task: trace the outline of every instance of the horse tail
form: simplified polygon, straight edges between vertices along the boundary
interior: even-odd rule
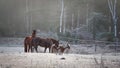
[[[24,40],[24,52],[27,52],[27,36]]]

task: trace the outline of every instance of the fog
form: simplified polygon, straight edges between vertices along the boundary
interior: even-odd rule
[[[60,19],[62,4],[61,0],[0,0],[0,36],[4,36],[21,35],[26,35],[27,33],[31,33],[32,30],[35,29],[46,32],[50,31],[53,32],[59,32],[60,24]],[[81,27],[85,27],[86,30],[88,30],[91,28],[88,28],[93,26],[86,27],[90,24],[89,23],[93,22],[93,17],[95,17],[95,13],[100,16],[106,16],[106,18],[103,17],[101,20],[106,19],[108,23],[108,24],[112,22],[111,20],[111,16],[109,10],[107,2],[107,0],[95,1],[97,0],[64,0],[64,9],[62,25],[63,30],[66,29],[66,31],[69,30],[75,29]],[[110,27],[106,27],[105,29],[102,29],[102,31],[104,30],[108,31],[109,30],[108,28]],[[119,3],[117,3],[117,7],[119,7]],[[117,10],[119,17],[119,10]],[[105,20],[104,22],[106,22]],[[103,26],[101,27],[103,28]]]
[[[9,28],[10,32],[12,30],[14,31],[15,28],[20,28],[15,31],[23,31],[23,28],[26,32],[28,30],[26,30],[28,27],[29,25],[29,28],[34,29],[39,29],[43,30],[41,29],[47,30],[50,28],[46,26],[54,26],[51,24],[58,23],[59,23],[60,8],[59,3],[57,0],[33,0],[35,1],[31,0],[0,0],[0,11],[1,9],[0,13],[1,17],[0,15],[0,21],[1,25],[5,25],[2,27],[4,27],[3,29],[7,27],[8,29],[6,29],[7,31]]]

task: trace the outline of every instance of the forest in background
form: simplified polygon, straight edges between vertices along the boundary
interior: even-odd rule
[[[60,24],[60,19],[62,4],[61,0],[0,0],[0,37],[24,37],[31,34],[32,30],[35,29],[39,31],[39,33],[45,35],[44,33],[48,33],[52,35],[55,35],[63,37],[68,37],[74,39],[84,39],[89,40],[94,39],[99,40],[114,41],[114,37],[113,32],[114,34],[114,28],[112,19],[110,11],[108,5],[108,1],[106,0],[63,0],[64,2],[64,7],[62,19],[62,32],[59,32]],[[116,10],[118,19],[117,26],[117,32],[118,38],[120,37],[119,35],[120,29],[119,25],[120,20],[119,19],[120,11],[119,6],[120,8],[120,4],[119,0],[117,0],[117,5]],[[63,39],[62,37],[61,39]]]

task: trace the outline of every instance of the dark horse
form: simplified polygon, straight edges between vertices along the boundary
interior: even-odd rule
[[[49,54],[51,50],[51,46],[54,44],[55,44],[57,48],[59,44],[59,42],[58,41],[52,38],[48,38],[44,39],[39,37],[36,37],[32,39],[31,44],[35,49],[37,53],[38,52],[37,47],[38,49],[38,45],[42,47],[45,47],[44,54],[46,51],[48,47],[49,49]]]
[[[53,44],[51,47],[51,52],[53,53],[55,49],[57,51],[58,46],[59,48],[59,41],[52,38],[48,38],[52,40]]]

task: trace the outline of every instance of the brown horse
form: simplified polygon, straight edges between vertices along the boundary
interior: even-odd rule
[[[30,36],[25,37],[24,42],[24,52],[29,52],[30,48],[32,53],[32,49],[31,42],[34,37],[36,37],[36,30],[33,30],[32,35]]]
[[[32,48],[31,45],[32,36],[27,36],[29,37],[25,37],[24,42],[24,52],[30,52],[28,51]]]
[[[44,39],[39,37],[34,37],[36,38],[33,38],[31,42],[31,47],[32,45],[35,49],[37,53],[38,52],[37,48],[39,47],[37,46],[45,47],[44,52],[45,53],[48,47],[49,49],[49,53],[51,48],[51,47],[53,43],[52,40],[47,38],[48,39]],[[31,49],[33,52],[32,48]]]

